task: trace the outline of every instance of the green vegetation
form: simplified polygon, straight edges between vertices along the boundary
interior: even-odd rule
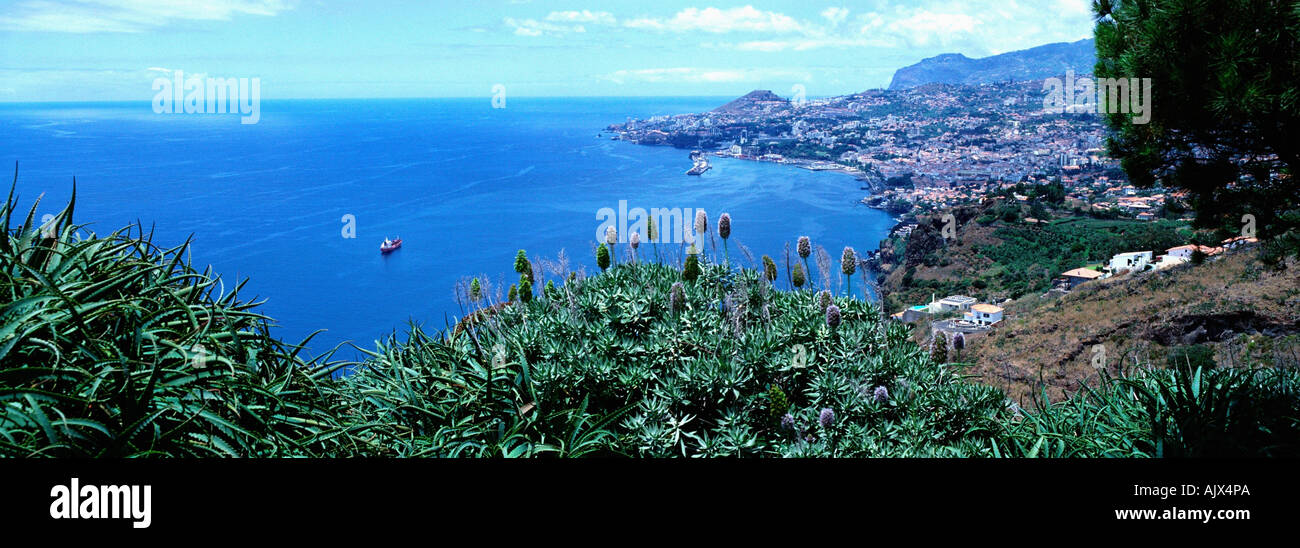
[[[687,256],[683,271],[683,280],[693,282],[700,276],[701,271],[698,254],[692,253]]]
[[[778,276],[778,270],[776,265],[772,258],[767,255],[763,255],[761,261],[762,259],[764,277],[770,283],[774,283]]]
[[[533,295],[532,286],[531,282],[526,274],[521,274],[520,280],[517,287],[517,296],[524,302],[531,302]]]
[[[901,215],[909,213],[913,209],[913,204],[904,199],[892,199],[882,208],[888,213],[892,215]]]
[[[913,175],[910,171],[901,175],[889,177],[885,179],[884,183],[887,188],[909,188],[913,187]]]
[[[1044,457],[1108,456],[1112,457],[1300,457],[1300,423],[1296,400],[1300,393],[1300,376],[1292,369],[1178,369],[1135,369],[1120,379],[1106,379],[1100,389],[1087,388],[1072,398],[1038,413],[1028,413],[1020,426],[1025,428],[1010,447],[1015,454],[1031,453]],[[1036,439],[1032,447],[1026,447],[1027,441]]]
[[[597,248],[596,255],[598,267],[603,271],[609,268],[610,264],[610,252],[608,247],[602,242]]]
[[[848,144],[838,144],[833,147],[825,147],[817,144],[801,141],[765,141],[758,143],[762,154],[779,154],[785,157],[826,161],[833,161],[839,158],[844,153],[854,151]]]
[[[931,295],[967,294],[995,301],[1046,291],[1063,272],[1109,260],[1115,254],[1131,251],[1150,250],[1158,254],[1169,248],[1186,243],[1194,234],[1184,223],[1162,220],[1151,222],[1128,220],[1111,220],[1071,215],[1061,210],[1055,210],[1056,217],[1046,222],[1020,223],[1020,204],[1002,200],[956,210],[961,219],[955,239],[947,240],[940,236],[937,216],[920,219],[918,228],[906,237],[894,236],[882,243],[885,261],[897,264],[895,272],[884,280],[886,309],[894,311],[918,302],[927,302]]]
[[[976,251],[992,261],[995,274],[985,281],[995,281],[997,287],[1005,289],[1013,299],[1033,291],[1044,291],[1050,287],[1051,282],[1063,272],[1097,261],[1105,261],[1117,254],[1130,251],[1149,250],[1161,255],[1166,249],[1183,244],[1185,240],[1179,231],[1180,224],[1167,221],[1145,222],[1112,222],[1073,218],[1067,221],[1040,226],[1014,225],[999,226],[992,234],[1001,242],[994,245],[976,246]]]
[[[1168,368],[1182,368],[1188,371],[1199,369],[1212,369],[1217,366],[1214,357],[1215,353],[1213,349],[1203,344],[1197,344],[1173,349],[1167,359]]]
[[[184,246],[162,251],[137,231],[83,237],[71,220],[72,205],[42,232],[29,215],[15,226],[12,196],[1,214],[8,228],[0,238],[0,289],[5,293],[0,331],[0,454],[15,456],[793,456],[1112,456],[1300,454],[1295,370],[1142,371],[1078,398],[1026,412],[1013,407],[997,388],[969,383],[958,365],[939,364],[872,304],[810,290],[777,292],[760,271],[734,269],[700,257],[693,282],[674,266],[647,262],[620,264],[593,278],[563,276],[569,281],[526,301],[488,305],[454,328],[435,335],[413,325],[403,340],[392,334],[358,364],[304,359],[268,334],[269,320],[232,292],[220,295],[216,278],[182,260]]]
[[[7,229],[0,236],[0,420],[0,454],[14,456],[83,457],[150,456],[268,456],[294,454],[348,454],[356,450],[329,394],[331,373],[341,365],[299,359],[297,348],[270,337],[267,319],[254,311],[256,305],[238,300],[242,282],[223,295],[210,271],[195,271],[182,256],[186,246],[162,250],[137,226],[102,236],[82,237],[72,221],[72,204],[42,228],[34,224],[35,204],[23,220],[11,193],[0,214]]]

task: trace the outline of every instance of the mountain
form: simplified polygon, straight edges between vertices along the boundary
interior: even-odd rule
[[[715,109],[714,112],[725,113],[731,113],[748,111],[763,107],[764,105],[777,104],[785,105],[788,101],[769,90],[754,90],[741,97]]]
[[[976,85],[1010,81],[1024,81],[1064,75],[1070,68],[1077,74],[1091,74],[1095,63],[1095,48],[1093,39],[1085,39],[1071,43],[1055,43],[978,59],[973,59],[961,54],[942,54],[896,71],[889,87],[893,90],[910,88],[932,83]]]

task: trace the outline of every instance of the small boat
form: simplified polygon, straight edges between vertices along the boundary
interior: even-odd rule
[[[386,254],[391,252],[401,247],[403,241],[400,237],[394,240],[390,240],[386,238],[380,247],[381,254]]]

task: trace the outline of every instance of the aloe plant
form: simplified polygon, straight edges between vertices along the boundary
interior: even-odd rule
[[[160,248],[138,225],[98,237],[72,222],[76,196],[74,182],[73,199],[40,234],[33,222],[36,204],[16,226],[17,202],[11,189],[0,215],[7,228],[0,236],[0,289],[3,302],[0,323],[0,454],[14,456],[106,457],[112,456],[274,456],[346,453],[349,449],[337,400],[329,393],[330,376],[344,364],[328,361],[332,352],[306,362],[298,354],[307,341],[291,346],[269,335],[270,321],[255,311],[257,304],[240,300],[241,281],[224,292],[219,279],[208,270],[198,271],[184,258],[188,241],[174,248]]]

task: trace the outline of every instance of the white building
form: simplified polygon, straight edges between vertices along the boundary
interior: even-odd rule
[[[953,311],[960,311],[964,312],[970,310],[973,305],[978,302],[976,298],[960,295],[953,295],[930,303],[930,311],[933,313],[941,313]]]
[[[1111,260],[1108,267],[1112,275],[1118,273],[1123,270],[1127,270],[1131,272],[1139,272],[1145,270],[1147,266],[1151,263],[1153,255],[1151,251],[1122,253],[1114,256]]]
[[[1188,259],[1189,261],[1197,246],[1189,245],[1183,245],[1168,249],[1166,255],[1173,258]]]
[[[971,307],[970,311],[965,314],[965,320],[973,323],[977,323],[983,325],[993,325],[999,322],[1003,319],[1003,308],[989,304],[976,304]]]

